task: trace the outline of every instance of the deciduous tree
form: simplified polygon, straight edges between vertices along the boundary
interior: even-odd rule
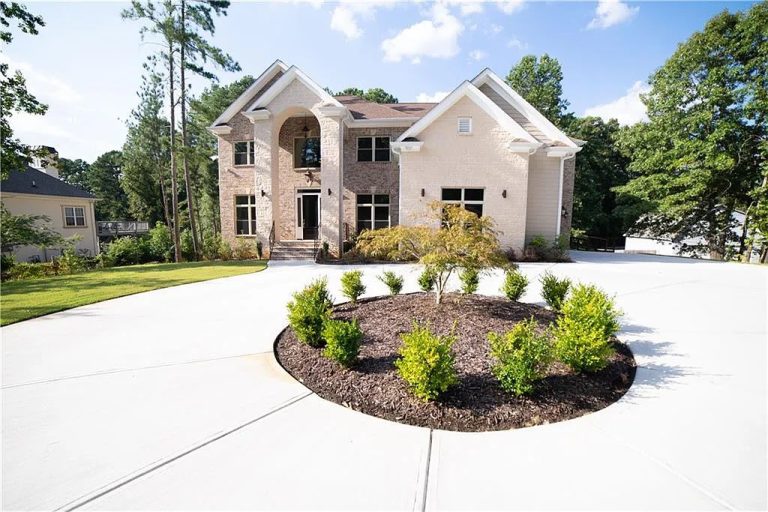
[[[544,53],[540,58],[533,55],[526,55],[512,68],[506,78],[506,82],[546,117],[556,125],[560,123],[568,108],[569,102],[563,98],[562,87],[563,74],[559,60]]]

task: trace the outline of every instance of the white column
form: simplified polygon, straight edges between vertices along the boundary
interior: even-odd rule
[[[269,112],[265,111],[258,116],[250,115],[253,124],[254,144],[254,192],[257,208],[257,229],[258,239],[262,242],[265,252],[268,247],[268,239],[274,218],[272,199],[274,193],[272,179],[273,134],[271,117]]]
[[[321,144],[321,221],[320,236],[321,240],[328,242],[330,250],[341,254],[343,231],[340,226],[343,221],[342,182],[342,168],[343,122],[341,116],[343,112],[335,107],[321,107],[318,117],[320,126]]]

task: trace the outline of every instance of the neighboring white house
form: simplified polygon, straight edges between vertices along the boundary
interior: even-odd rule
[[[75,247],[81,254],[94,256],[99,253],[99,246],[94,211],[95,196],[86,191],[66,183],[59,179],[57,170],[52,163],[46,163],[44,168],[37,159],[36,164],[41,165],[39,169],[29,166],[24,170],[11,170],[7,179],[0,183],[0,200],[12,215],[42,215],[49,218],[48,226],[67,239],[76,235],[79,239]],[[20,262],[39,261],[48,261],[60,255],[62,247],[48,247],[22,246],[14,249],[13,253],[16,260]]]
[[[376,104],[354,96],[332,96],[295,66],[288,66],[277,60],[209,127],[217,135],[222,236],[231,241],[241,238],[259,240],[266,248],[274,241],[279,248],[296,247],[301,240],[323,240],[337,253],[343,242],[360,230],[423,222],[428,203],[442,200],[494,218],[500,233],[503,247],[521,250],[530,239],[539,235],[551,240],[570,231],[576,154],[584,142],[570,139],[489,69],[462,83],[441,102]]]

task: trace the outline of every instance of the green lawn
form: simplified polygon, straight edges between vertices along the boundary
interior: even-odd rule
[[[0,290],[0,325],[5,325],[59,311],[118,297],[161,288],[260,271],[266,267],[266,261],[255,261],[197,262],[174,264],[149,264],[97,270],[77,274],[37,279],[4,282]]]

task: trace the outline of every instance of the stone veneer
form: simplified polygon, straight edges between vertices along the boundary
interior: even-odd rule
[[[347,128],[344,135],[343,181],[344,193],[343,200],[344,222],[348,223],[350,235],[355,232],[357,224],[356,194],[388,194],[390,198],[390,224],[395,227],[399,222],[399,170],[396,155],[392,153],[390,162],[357,162],[357,138],[364,136],[390,137],[392,142],[407,128]]]

